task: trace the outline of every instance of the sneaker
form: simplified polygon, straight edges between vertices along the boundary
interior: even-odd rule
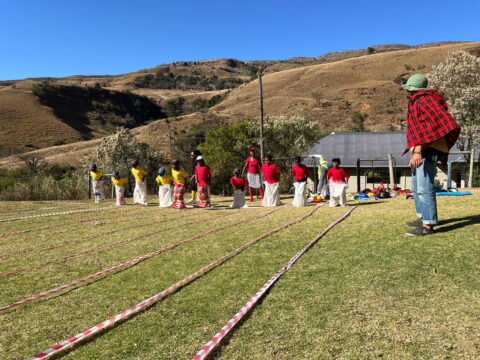
[[[433,234],[434,232],[433,228],[428,228],[430,229],[425,228],[422,226],[406,232],[407,235],[414,236],[421,236]]]
[[[406,222],[406,226],[417,228],[418,227],[422,227],[423,223],[422,219],[417,219],[417,220],[407,223]]]

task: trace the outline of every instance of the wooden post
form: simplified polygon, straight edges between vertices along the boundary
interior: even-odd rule
[[[468,181],[468,187],[472,188],[473,186],[473,178],[474,162],[475,152],[474,148],[471,149],[470,160],[469,178]]]
[[[259,106],[260,114],[259,123],[260,151],[260,155],[263,162],[264,156],[264,117],[263,98],[263,94],[262,75],[260,74],[258,75],[259,85]]]
[[[393,165],[393,157],[392,153],[388,153],[388,163],[389,171],[390,185],[390,189],[394,190],[396,186],[395,177]]]
[[[360,160],[358,157],[356,167],[357,184],[357,192],[359,192],[361,191],[360,174]]]

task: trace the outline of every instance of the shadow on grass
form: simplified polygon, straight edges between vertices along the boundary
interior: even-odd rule
[[[474,215],[470,216],[465,217],[448,219],[440,221],[439,224],[441,227],[436,229],[435,232],[437,233],[441,233],[451,231],[469,226],[477,224],[480,224],[480,215]],[[445,224],[449,224],[451,225],[443,226]]]

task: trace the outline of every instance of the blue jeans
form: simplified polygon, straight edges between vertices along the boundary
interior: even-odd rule
[[[411,190],[413,194],[417,216],[422,219],[424,225],[436,225],[438,221],[436,197],[434,187],[434,182],[437,169],[437,162],[441,155],[435,150],[427,148],[423,152],[423,163],[417,168],[412,169],[412,179]]]

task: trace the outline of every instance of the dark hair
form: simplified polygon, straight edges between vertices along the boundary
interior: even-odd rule
[[[97,165],[96,164],[92,164],[90,168],[90,171],[97,171],[94,169],[97,169]]]
[[[267,159],[272,160],[272,155],[269,154],[264,157]]]
[[[114,171],[113,174],[115,176],[120,176],[120,175],[119,171]]]
[[[332,164],[333,162],[337,162],[339,165],[341,162],[340,158],[333,158],[332,160]]]
[[[137,160],[133,160],[131,164],[132,167],[137,167],[139,165],[139,161]]]
[[[295,158],[295,161],[301,162],[302,161],[302,157],[300,156],[295,156],[294,160]]]
[[[191,152],[194,154],[195,158],[202,155],[201,151],[197,149],[196,149]]]

